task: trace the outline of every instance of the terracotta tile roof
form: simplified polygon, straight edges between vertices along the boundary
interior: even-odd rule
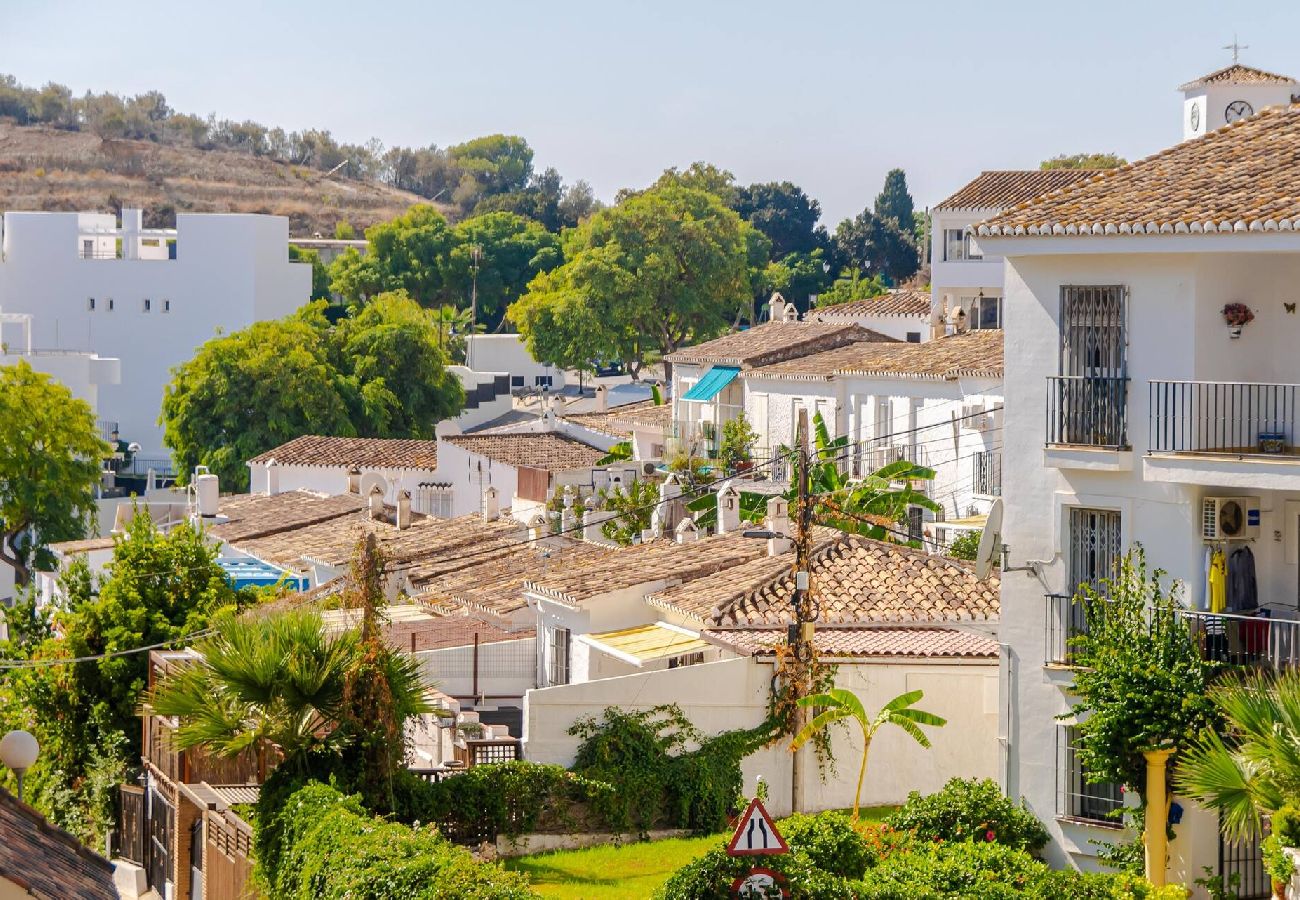
[[[1300,229],[1300,106],[1272,107],[1193,140],[1185,141],[1145,159],[1100,174],[1090,180],[991,217],[976,228],[980,235],[1098,235],[1292,232]]]
[[[812,578],[820,610],[819,622],[831,624],[950,622],[997,620],[1000,608],[998,579],[977,580],[970,565],[910,548],[839,533],[833,540],[821,540],[812,555]],[[788,621],[794,580],[789,559],[782,566],[762,564],[770,558],[735,567],[715,575],[672,587],[647,599],[653,605],[674,610],[706,624],[778,626]]]
[[[887,627],[824,627],[816,629],[814,640],[819,655],[831,657],[882,657],[998,659],[999,647],[997,641],[989,636],[945,628]],[[772,648],[786,640],[785,628],[754,629],[753,628],[706,630],[701,637],[746,655],[763,656],[772,655]]]
[[[593,412],[564,415],[565,420],[573,422],[582,426],[615,437],[623,438],[632,437],[634,425],[654,428],[667,428],[671,422],[672,408],[670,403],[656,405],[653,400],[645,400],[612,408],[602,412]]]
[[[893,338],[851,323],[835,322],[802,321],[798,322],[769,322],[669,354],[664,359],[671,362],[724,364],[755,367],[861,341],[895,342]]]
[[[529,433],[467,434],[446,436],[443,440],[458,447],[501,463],[517,467],[523,466],[555,472],[595,467],[608,453],[556,432]]]
[[[856,344],[755,369],[744,374],[749,378],[776,378],[802,380],[828,380],[840,375],[873,375],[948,380],[964,377],[1002,378],[1003,372],[1003,331],[987,328],[919,343]]]
[[[221,540],[232,543],[292,530],[356,513],[366,506],[365,500],[356,494],[327,495],[307,490],[292,490],[269,496],[260,493],[233,495],[221,498],[218,507],[219,514],[226,517],[227,521],[208,527],[208,533]]]
[[[476,635],[479,644],[535,639],[535,629],[530,627],[512,628],[461,613],[448,615],[435,612],[422,604],[389,605],[385,612],[387,619],[383,627],[384,636],[392,646],[413,651],[437,650],[474,645]],[[362,613],[361,609],[337,609],[322,612],[322,617],[330,627],[359,627]]]
[[[1215,71],[1180,86],[1179,91],[1216,83],[1280,85],[1295,85],[1297,80],[1290,77],[1276,74],[1255,68],[1234,63],[1234,64]]]
[[[930,292],[902,289],[889,292],[880,296],[826,307],[815,308],[811,313],[817,321],[871,316],[929,317],[931,310],[931,297]]]
[[[437,466],[437,444],[436,440],[357,438],[305,435],[297,438],[252,458],[249,463],[263,464],[273,458],[281,465],[322,466],[353,466],[369,468],[412,468],[434,470]]]
[[[66,556],[98,550],[111,549],[115,546],[115,539],[112,535],[108,536],[69,541],[58,542],[49,545],[49,550]]]
[[[11,881],[41,900],[116,900],[119,896],[113,882],[113,866],[108,860],[84,846],[75,837],[50,823],[37,812],[0,787],[0,879]]]
[[[985,171],[933,208],[940,211],[975,210],[1000,210],[1023,203],[1089,179],[1104,170],[1074,169],[1051,169],[1047,170],[1017,170]]]
[[[573,561],[546,574],[533,576],[525,581],[526,589],[574,607],[601,595],[661,580],[688,581],[735,567],[766,553],[766,541],[743,538],[739,533],[709,537],[683,544],[664,539],[611,551],[605,555]]]

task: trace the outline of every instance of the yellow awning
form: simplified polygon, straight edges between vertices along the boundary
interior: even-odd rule
[[[597,634],[581,635],[577,639],[607,654],[638,666],[648,662],[700,651],[713,646],[690,631],[661,622],[648,625]]]
[[[938,521],[930,523],[933,527],[959,531],[964,530],[982,530],[987,523],[987,513],[953,520]]]

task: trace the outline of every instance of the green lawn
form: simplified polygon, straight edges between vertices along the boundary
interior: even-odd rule
[[[566,900],[645,900],[679,868],[711,849],[725,843],[727,835],[717,835],[598,847],[574,851],[560,851],[504,860],[506,868],[524,873],[541,896]],[[860,814],[862,820],[877,822],[895,810],[895,806],[863,807]]]

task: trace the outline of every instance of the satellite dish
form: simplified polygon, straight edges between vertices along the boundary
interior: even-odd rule
[[[375,472],[370,472],[363,475],[360,481],[359,488],[360,495],[363,497],[368,497],[377,485],[386,496],[388,489],[388,484],[383,475]]]
[[[976,560],[976,574],[979,581],[987,578],[998,561],[1002,546],[1001,532],[1003,515],[1003,502],[999,499],[994,501],[988,514],[978,549]]]

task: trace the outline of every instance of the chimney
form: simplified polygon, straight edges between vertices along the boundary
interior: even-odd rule
[[[529,538],[529,542],[536,542],[545,537],[547,532],[545,516],[540,513],[533,515],[528,524]]]
[[[589,542],[597,541],[602,537],[601,530],[601,524],[604,518],[598,515],[596,498],[593,494],[584,501],[584,510],[582,518],[582,540]]]
[[[777,496],[768,500],[766,506],[766,526],[767,530],[784,535],[790,535],[791,529],[791,524],[788,501],[783,497]],[[769,538],[767,550],[769,556],[776,556],[789,552],[793,546],[793,541],[788,537],[783,538]]]
[[[368,498],[368,510],[369,518],[373,520],[377,520],[382,518],[384,513],[384,490],[378,485],[374,485],[371,489]]]
[[[561,513],[561,532],[566,535],[571,534],[577,529],[577,515],[574,509],[575,499],[575,493],[572,485],[565,485],[563,492],[563,507]]]
[[[274,496],[279,493],[279,466],[275,458],[270,458],[265,465],[266,487],[265,493],[267,497]]]
[[[499,491],[494,487],[490,485],[483,489],[482,500],[482,507],[483,523],[489,523],[497,521],[500,517]]]
[[[399,530],[404,530],[409,528],[411,524],[411,494],[409,490],[401,490],[398,495],[397,504],[397,526]]]
[[[682,492],[680,482],[676,474],[672,473],[659,485],[659,502],[652,514],[652,526],[657,534],[671,534],[684,514],[683,506],[679,500]]]
[[[699,537],[698,529],[692,517],[688,516],[683,518],[674,531],[675,539],[678,544],[685,544],[697,541]]]
[[[726,482],[717,494],[717,526],[716,530],[719,535],[737,532],[740,528],[740,509],[739,494],[730,482]]]
[[[659,537],[659,533],[653,528],[642,529],[641,536],[641,543],[649,543]]]
[[[347,472],[347,492],[353,494],[360,494],[360,487],[361,473],[358,467],[350,467]]]
[[[774,322],[780,322],[785,320],[785,302],[783,296],[778,292],[774,292],[769,301],[769,321]]]
[[[595,404],[594,411],[599,412],[606,412],[608,409],[608,390],[605,384],[601,384],[595,388]]]

